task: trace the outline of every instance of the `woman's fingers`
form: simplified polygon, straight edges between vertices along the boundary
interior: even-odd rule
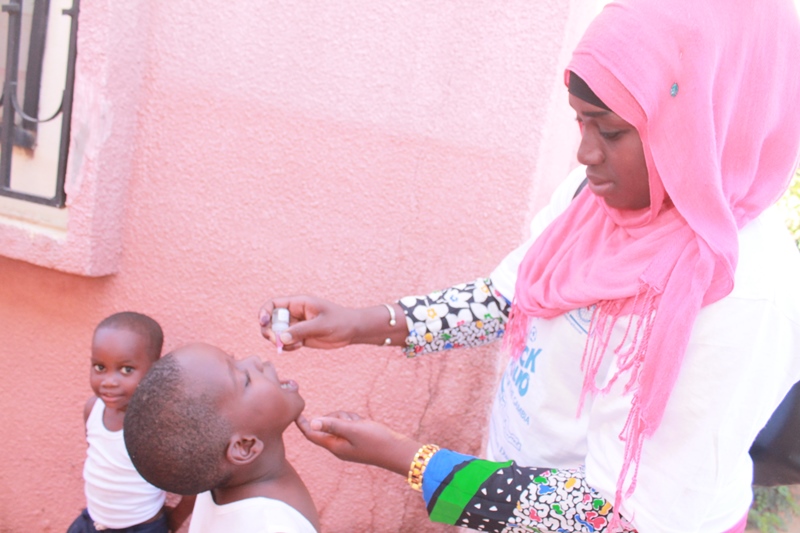
[[[271,317],[272,313],[275,308],[282,308],[293,309],[297,312],[303,312],[305,302],[310,297],[304,296],[292,296],[288,297],[280,297],[269,300],[263,304],[259,311],[259,322],[263,329],[271,327]],[[294,318],[304,319],[303,315]]]
[[[260,308],[259,313],[259,323],[263,332],[265,329],[269,330],[271,319],[271,313],[274,308],[274,304],[270,301],[268,301]]]
[[[311,442],[327,449],[341,458],[347,458],[347,454],[357,446],[358,438],[358,429],[356,425],[361,421],[361,417],[354,413],[343,411],[336,411],[323,417],[319,417],[309,420],[302,415],[296,420],[296,424],[305,437]]]
[[[339,437],[330,433],[316,429],[313,426],[305,417],[299,417],[295,422],[298,428],[307,440],[319,446],[324,448],[337,455],[342,444],[342,439]]]
[[[337,411],[322,417],[317,417],[310,422],[310,427],[316,431],[320,431],[345,438],[350,437],[354,429],[352,423],[361,420],[361,417],[355,413],[344,411]]]
[[[276,308],[285,308],[289,310],[290,319],[288,328],[281,333],[281,342],[285,350],[292,351],[304,346],[313,348],[328,349],[344,347],[352,341],[355,321],[354,310],[336,305],[326,300],[310,296],[292,296],[272,299],[263,305],[259,313],[259,321],[262,335],[271,342],[276,343],[277,339],[272,329],[271,313]]]
[[[309,421],[303,417],[298,418],[297,425],[308,440],[328,450],[342,460],[374,465],[404,475],[408,470],[408,466],[421,444],[414,440],[393,431],[382,424],[369,419],[363,419],[356,413],[345,411],[336,411],[322,417],[317,417]]]
[[[295,423],[298,428],[305,437],[313,442],[314,442],[314,438],[325,436],[322,432],[312,429],[310,421],[302,415],[296,419]]]
[[[314,318],[318,313],[314,308],[313,301],[316,299],[306,296],[293,296],[291,297],[281,297],[270,300],[263,304],[259,312],[259,320],[262,336],[274,344],[277,343],[276,333],[272,330],[272,312],[277,308],[281,308],[288,309],[290,314],[289,321],[290,326],[298,324]],[[282,333],[281,340],[284,349],[288,351],[296,350],[303,346],[302,339],[295,338],[290,330],[291,327]]]

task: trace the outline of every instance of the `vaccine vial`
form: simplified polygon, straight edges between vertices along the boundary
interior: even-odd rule
[[[290,316],[288,309],[284,308],[275,308],[272,313],[271,326],[272,331],[275,333],[276,339],[276,344],[278,353],[282,352],[283,345],[280,339],[280,333],[285,330],[288,329]]]

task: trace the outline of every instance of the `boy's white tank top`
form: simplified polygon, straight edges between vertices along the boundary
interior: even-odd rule
[[[103,424],[104,403],[99,399],[94,404],[86,424],[88,448],[83,472],[88,512],[93,521],[109,528],[118,529],[132,526],[146,521],[156,515],[165,503],[165,493],[142,478],[135,469],[125,447],[122,430],[110,432]]]

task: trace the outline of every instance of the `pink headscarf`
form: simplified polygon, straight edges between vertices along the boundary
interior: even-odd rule
[[[568,68],[582,78],[610,109],[637,128],[643,144],[649,176],[651,207],[636,211],[616,211],[586,188],[530,248],[519,269],[512,314],[506,341],[515,356],[521,353],[529,317],[554,317],[570,310],[596,304],[583,361],[585,376],[583,393],[598,393],[594,377],[608,346],[608,337],[617,319],[629,320],[628,340],[639,339],[623,354],[618,346],[621,371],[631,371],[626,390],[633,391],[632,408],[621,437],[625,442],[625,456],[617,487],[616,507],[621,503],[624,481],[632,463],[638,465],[644,440],[656,432],[678,375],[695,319],[701,308],[726,296],[732,289],[738,254],[737,231],[775,201],[787,186],[797,162],[800,134],[800,22],[792,0],[671,0],[621,0],[608,5],[590,25],[574,53]],[[624,495],[629,496],[635,488],[636,474]]]

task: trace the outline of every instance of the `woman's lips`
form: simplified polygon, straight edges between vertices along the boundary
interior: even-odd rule
[[[587,177],[588,181],[588,186],[591,191],[596,195],[601,197],[606,196],[611,192],[615,185],[613,181],[608,180],[604,180],[600,178],[590,176]]]

